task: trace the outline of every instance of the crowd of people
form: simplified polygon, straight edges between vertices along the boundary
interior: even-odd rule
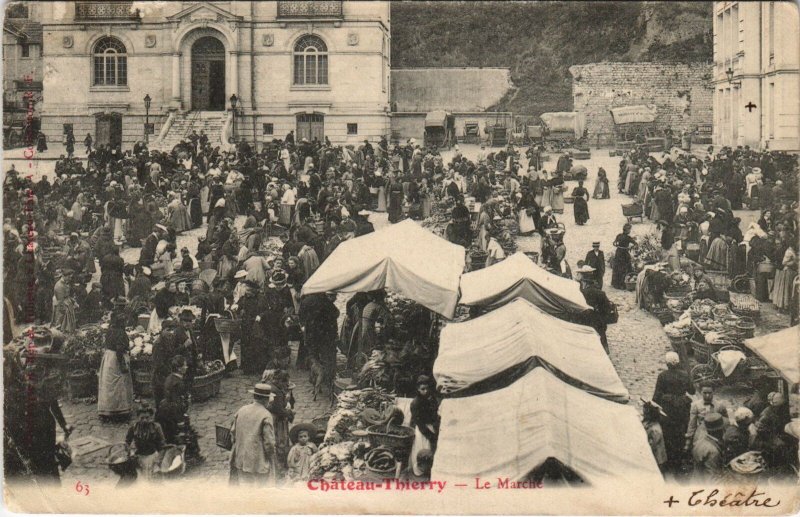
[[[451,203],[451,219],[443,234],[448,241],[485,253],[486,267],[504,258],[508,229],[501,221],[515,218],[520,233],[539,236],[541,265],[555,274],[578,279],[591,310],[582,322],[595,328],[607,351],[606,326],[616,321],[616,309],[602,290],[606,261],[598,240],[574,268],[567,263],[563,226],[556,217],[564,211],[565,175],[574,168],[569,154],[561,155],[550,172],[545,169],[540,150],[528,149],[529,167],[523,167],[514,146],[490,152],[483,147],[473,162],[457,149],[448,164],[435,148],[418,145],[413,139],[400,146],[385,141],[337,148],[326,141],[295,140],[293,132],[256,150],[243,140],[228,150],[212,146],[204,132],[190,134],[169,152],[151,150],[141,141],[128,150],[87,144],[86,164],[71,154],[56,161],[54,178],[33,182],[11,168],[4,179],[4,302],[7,343],[17,326],[46,323],[68,336],[85,324],[109,321],[99,373],[98,414],[105,419],[137,418],[126,438],[145,472],[165,445],[183,443],[192,459],[203,461],[190,420],[192,382],[202,362],[216,360],[261,378],[252,391],[254,402],[235,413],[230,479],[239,483],[301,477],[314,450],[310,429],[292,428],[294,401],[288,369],[305,368],[330,385],[336,366],[339,310],[334,292],[300,296],[301,286],[342,242],[374,231],[368,215],[387,211],[389,222],[430,217],[436,203]],[[662,162],[634,149],[620,164],[619,192],[636,197],[646,215],[663,227],[662,244],[668,261],[691,254],[696,243],[698,265],[758,277],[759,265],[769,258],[779,270],[770,284],[755,284],[783,311],[796,304],[796,204],[787,194],[796,191],[796,166],[777,154],[726,149],[704,161],[688,155],[666,157]],[[136,325],[141,315],[148,315],[147,330],[157,335],[153,347],[152,387],[154,404],[134,407],[127,328]],[[388,326],[382,291],[355,295],[345,310],[363,321],[358,349],[367,352],[381,345],[374,329]],[[589,201],[611,197],[607,175],[601,168],[591,194],[581,178],[571,194],[575,223],[582,226],[590,221]],[[632,269],[630,224],[614,240],[611,286],[620,290]],[[39,411],[44,429],[34,447],[53,450],[56,423],[68,430],[67,424],[48,408],[57,406],[58,392],[49,391]],[[744,204],[762,208],[761,220],[743,235],[732,212]],[[59,477],[51,458],[21,453],[39,475]],[[240,322],[232,337],[220,332],[214,321],[229,318]],[[178,236],[195,231],[199,240],[196,251],[178,245]],[[676,434],[666,425],[667,461],[675,461]],[[430,401],[426,399],[416,420],[430,433]],[[140,249],[137,261],[126,263],[119,253],[128,248]],[[291,342],[298,344],[297,363],[291,366]],[[189,305],[201,308],[200,315],[174,308]],[[241,344],[235,352],[224,345],[228,338]],[[665,405],[663,389],[658,389],[653,401]],[[717,425],[704,420],[710,436]],[[708,417],[703,409],[692,421]]]

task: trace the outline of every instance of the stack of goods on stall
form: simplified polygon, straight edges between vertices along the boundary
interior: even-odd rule
[[[357,390],[348,390],[339,394],[336,408],[328,421],[324,440],[311,460],[310,479],[357,481],[370,481],[396,477],[401,467],[407,464],[414,435],[413,429],[399,424],[394,396],[379,388],[366,388]]]

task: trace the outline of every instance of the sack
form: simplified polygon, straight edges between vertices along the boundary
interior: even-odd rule
[[[606,325],[615,324],[618,322],[619,316],[617,307],[615,303],[609,301],[608,309],[605,314],[605,321]]]
[[[54,451],[56,460],[62,471],[66,471],[72,462],[72,452],[71,448],[66,440],[60,442],[56,445],[55,452]]]

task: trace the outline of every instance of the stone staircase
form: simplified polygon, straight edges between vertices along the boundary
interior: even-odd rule
[[[195,111],[180,114],[174,113],[172,123],[166,133],[151,143],[150,148],[168,152],[183,139],[188,137],[194,129],[199,135],[202,129],[208,137],[210,144],[214,147],[222,145],[222,136],[228,116],[227,112],[213,111]]]

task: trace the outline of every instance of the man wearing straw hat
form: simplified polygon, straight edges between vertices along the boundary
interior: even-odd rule
[[[267,407],[274,396],[271,384],[257,383],[252,390],[247,391],[253,395],[254,401],[237,410],[231,430],[232,444],[230,460],[230,484],[237,484],[241,483],[257,486],[267,487],[276,485],[276,465],[275,448],[276,442],[273,417]]]

